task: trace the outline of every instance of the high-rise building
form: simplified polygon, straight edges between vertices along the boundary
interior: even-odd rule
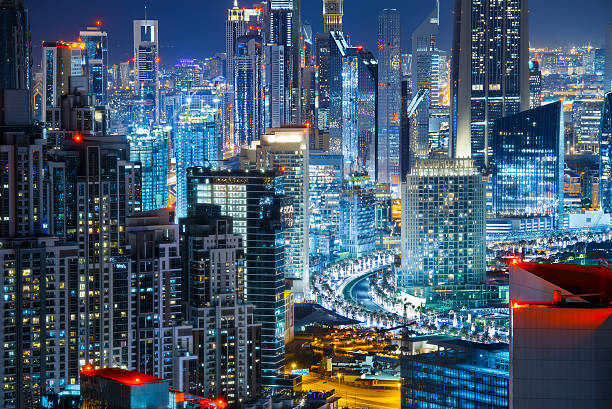
[[[28,11],[24,6],[23,0],[1,0],[0,5],[0,71],[2,74],[0,77],[0,89],[30,89],[31,73],[30,36],[28,16]]]
[[[319,271],[333,261],[333,254],[338,251],[335,247],[340,221],[340,191],[342,187],[344,178],[343,165],[343,159],[341,155],[331,155],[324,153],[311,151],[309,159],[309,242],[311,271]]]
[[[599,197],[600,209],[607,213],[612,213],[612,91],[605,95],[603,107],[601,111],[601,124],[599,138]]]
[[[269,33],[269,43],[283,46],[285,50],[285,83],[286,99],[288,106],[287,116],[291,124],[301,124],[301,67],[302,45],[301,0],[270,0]]]
[[[264,101],[263,105],[264,109],[264,126],[261,130],[261,132],[268,128],[276,128],[289,122],[287,115],[288,108],[286,99],[285,84],[285,50],[284,46],[276,45],[269,45],[264,47],[265,57],[265,65]],[[259,138],[259,133],[254,138]]]
[[[607,92],[612,91],[612,24],[608,24],[606,27],[605,40],[605,60],[604,83],[604,91]]]
[[[78,365],[73,359],[79,344],[76,334],[69,334],[70,314],[76,314],[76,298],[69,293],[76,290],[78,284],[76,277],[79,271],[78,244],[61,244],[57,237],[48,237],[12,239],[2,235],[0,253],[0,276],[3,286],[0,308],[3,317],[0,329],[0,374],[3,380],[3,387],[0,393],[0,405],[6,408],[25,409],[40,406],[42,393],[58,392],[68,384],[78,382]]]
[[[379,54],[378,77],[378,126],[377,179],[378,183],[389,183],[395,194],[399,196],[400,176],[400,149],[401,69],[401,27],[399,11],[394,9],[384,9],[379,13],[378,22],[378,42]]]
[[[168,156],[168,133],[162,128],[158,126],[149,130],[139,129],[138,132],[128,135],[128,141],[130,145],[130,161],[135,163],[137,162],[141,164],[141,171],[142,185],[141,189],[142,211],[149,211],[167,207],[168,190],[167,188]]]
[[[412,97],[416,96],[420,89],[428,89],[428,99],[427,103],[432,111],[440,108],[441,102],[441,95],[443,92],[443,85],[446,81],[443,76],[446,53],[437,48],[437,40],[439,28],[439,0],[436,0],[434,9],[430,14],[412,34],[412,59],[411,68],[412,90]],[[429,109],[426,115],[417,119],[423,122],[419,127],[425,129],[429,132]]]
[[[138,122],[142,125],[147,126],[154,122],[159,121],[160,109],[159,54],[159,41],[158,20],[150,20],[145,18],[144,20],[133,20],[135,84],[134,90],[138,104]]]
[[[199,215],[180,219],[181,249],[184,269],[183,274],[184,284],[183,298],[187,304],[188,317],[193,323],[196,334],[196,354],[199,358],[198,379],[199,394],[212,397],[225,397],[229,404],[236,404],[258,393],[260,356],[259,352],[260,326],[253,323],[253,305],[244,303],[245,257],[242,237],[233,233],[231,218],[219,216],[220,207],[212,205],[209,209],[209,214],[203,213]]]
[[[218,131],[218,110],[210,108],[205,108],[201,110],[191,110],[179,115],[173,146],[174,156],[176,160],[176,181],[177,217],[183,217],[187,216],[187,169],[196,166],[203,166],[208,163],[216,167],[221,159],[221,138]]]
[[[485,255],[485,188],[482,177],[470,159],[429,159],[416,161],[402,187],[401,243],[402,253],[402,272],[400,282],[403,287],[416,286],[433,287],[447,285],[481,284],[484,280],[486,268]]]
[[[555,226],[559,223],[563,208],[564,176],[564,123],[562,102],[559,101],[498,119],[494,123],[492,132],[491,179],[492,203],[491,212],[496,217],[546,216],[552,218]]]
[[[140,165],[128,162],[129,146],[125,137],[107,135],[99,137],[85,135],[65,142],[63,150],[53,150],[48,164],[50,189],[49,200],[49,233],[59,235],[66,241],[79,243],[79,269],[75,273],[73,286],[69,288],[77,298],[70,305],[70,317],[65,324],[65,331],[75,334],[75,357],[69,363],[76,379],[78,368],[88,362],[101,367],[111,366],[128,367],[132,357],[129,300],[131,267],[125,231],[126,217],[141,210],[140,197]]]
[[[68,94],[72,91],[70,79],[74,77],[82,76],[85,62],[85,43],[80,42],[76,43],[66,43],[62,41],[54,42],[49,42],[45,41],[42,45],[43,49],[43,56],[41,64],[43,68],[43,99],[45,107],[43,111],[43,121],[47,121],[47,108],[58,107],[61,102],[61,96]]]
[[[221,215],[232,217],[235,233],[241,236],[245,252],[246,270],[244,281],[246,302],[254,306],[253,313],[254,322],[261,324],[261,385],[265,395],[273,393],[278,387],[284,372],[285,331],[293,326],[291,317],[286,309],[283,295],[285,291],[285,232],[293,223],[293,200],[283,195],[284,188],[283,176],[274,172],[214,171],[208,168],[190,168],[188,172],[188,214],[193,215],[204,213],[206,207],[215,204],[219,206]]]
[[[259,170],[274,170],[284,175],[284,193],[293,200],[294,221],[292,226],[285,231],[285,278],[293,281],[292,290],[297,299],[307,296],[309,284],[309,258],[308,195],[309,178],[308,169],[309,149],[308,128],[304,127],[269,128],[266,134],[262,135],[260,140],[241,150],[240,161],[242,169]]]
[[[352,175],[346,179],[345,185],[340,191],[340,213],[339,228],[340,250],[349,254],[350,256],[358,258],[372,253],[375,249],[376,240],[375,217],[375,194],[374,185],[370,180],[369,175]]]
[[[182,267],[179,249],[179,225],[174,222],[174,213],[166,208],[153,211],[134,214],[126,219],[127,243],[130,247],[130,259],[132,266],[130,278],[131,298],[130,296],[131,323],[133,330],[132,346],[134,353],[130,369],[169,380],[171,385],[184,391],[189,391],[188,382],[175,378],[175,374],[189,372],[187,362],[191,363],[198,358],[193,354],[192,327],[183,323],[186,318],[183,314],[182,301]]]
[[[179,60],[177,64],[174,67],[175,91],[183,93],[190,94],[194,88],[202,85],[203,79],[203,63],[197,60],[184,58]]]
[[[317,118],[316,123],[318,129],[325,131],[329,129],[328,119],[329,111],[329,99],[330,95],[329,84],[330,69],[329,65],[330,51],[330,37],[329,33],[318,33],[315,38],[315,62],[318,67],[318,90],[319,102],[317,112]]]
[[[405,129],[402,129],[402,138],[400,142],[401,154],[400,168],[402,182],[405,182],[406,176],[417,158],[423,159],[427,159],[430,151],[428,118],[429,116],[429,90],[426,88],[421,88],[416,93],[406,108]]]
[[[350,47],[347,42],[342,32],[330,31],[329,75],[329,111],[328,120],[330,136],[330,154],[342,154],[344,158],[344,171],[345,175],[367,171],[375,178],[376,162],[377,99],[378,89],[378,63],[371,53],[363,50],[363,47]]]
[[[262,75],[265,71],[262,69],[264,48],[261,36],[249,34],[237,38],[237,55],[233,58],[234,82],[234,145],[239,148],[258,139],[265,129],[264,105],[266,101],[264,97],[264,85]]]
[[[576,407],[592,409],[612,406],[612,400],[608,386],[611,380],[612,366],[607,354],[608,342],[612,333],[612,306],[610,270],[606,264],[590,265],[518,263],[510,265],[509,284],[511,305],[510,312],[510,408],[533,409],[547,407]]]
[[[573,139],[566,141],[566,151],[569,148],[570,153],[577,154],[597,154],[599,150],[599,138],[603,100],[599,98],[577,98],[571,103],[572,111],[571,121],[573,125]]]
[[[343,0],[323,0],[323,12],[324,32],[326,33],[330,31],[343,31]]]
[[[233,58],[236,54],[238,39],[241,36],[245,34],[246,27],[245,29],[244,9],[239,8],[236,0],[234,0],[233,8],[228,9],[228,16],[226,22],[226,71],[225,75],[229,85],[233,85],[234,81]]]
[[[0,167],[5,170],[0,173],[0,237],[22,237],[33,236],[47,232],[49,222],[44,211],[45,207],[44,181],[45,175],[44,169],[45,147],[42,130],[31,127],[24,127],[20,130],[13,128],[5,131],[0,128]],[[23,108],[28,108],[26,95]],[[0,95],[4,93],[0,89]]]
[[[480,168],[488,166],[489,140],[494,120],[529,108],[528,0],[505,0],[501,1],[481,0],[455,0],[450,93],[451,97],[451,106],[449,152],[453,158],[473,158],[476,166]]]
[[[530,108],[534,108],[540,106],[542,99],[541,93],[542,91],[542,77],[540,69],[538,60],[529,60],[529,75],[530,97]]]
[[[89,92],[95,95],[96,105],[106,105],[107,101],[107,90],[109,78],[108,73],[109,68],[108,55],[108,42],[107,33],[101,27],[101,22],[99,19],[94,27],[89,27],[84,31],[80,31],[79,35],[81,39],[85,44],[86,64],[88,69],[89,83]]]

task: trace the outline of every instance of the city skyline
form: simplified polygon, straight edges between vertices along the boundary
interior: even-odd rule
[[[179,9],[160,0],[144,2],[122,2],[115,0],[101,2],[74,4],[67,0],[61,0],[50,7],[35,7],[26,0],[26,5],[29,9],[32,34],[33,58],[36,65],[40,62],[40,41],[74,41],[79,31],[99,20],[108,33],[109,55],[109,64],[117,64],[133,57],[131,32],[132,20],[144,18],[144,6],[148,4],[147,17],[160,20],[160,49],[161,65],[167,67],[173,65],[181,58],[204,58],[224,51],[226,10],[233,5],[231,0],[216,0],[200,13],[194,12],[201,4],[193,0],[184,1]],[[530,1],[530,47],[561,46],[578,46],[590,43],[596,47],[603,47],[606,25],[612,21],[612,8],[606,6],[607,0],[586,0],[580,4],[583,14],[577,15],[571,12],[572,0],[559,0],[551,8],[548,1]],[[411,34],[435,7],[435,0],[407,2],[397,0],[387,0],[373,7],[364,0],[347,0],[344,9],[344,32],[351,34],[352,45],[361,45],[376,52],[377,12],[384,8],[396,8],[401,12],[402,34],[402,50],[411,50]],[[440,0],[440,24],[439,49],[450,50],[452,33],[452,14],[453,2],[449,0]],[[302,18],[313,26],[313,32],[323,32],[322,0],[307,0],[302,6]],[[251,7],[257,2],[239,1],[239,7]],[[44,24],[48,18],[60,23],[55,25]],[[82,16],[79,20],[74,20],[73,15]],[[62,13],[69,8],[71,13]],[[107,10],[114,10],[112,14]]]

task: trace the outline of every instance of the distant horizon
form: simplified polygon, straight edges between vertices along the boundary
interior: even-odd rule
[[[109,37],[109,64],[117,64],[132,58],[132,20],[144,18],[144,6],[147,4],[147,18],[159,20],[160,40],[160,55],[163,66],[173,66],[180,58],[206,58],[225,51],[225,21],[228,8],[232,8],[233,0],[212,0],[204,7],[201,2],[194,0],[183,0],[180,8],[161,0],[137,1],[126,2],[117,0],[82,2],[74,4],[68,0],[60,0],[34,5],[32,0],[25,0],[25,5],[29,9],[32,38],[32,52],[36,69],[41,60],[41,41],[75,41],[80,31],[100,20]],[[606,24],[612,23],[612,8],[607,0],[583,0],[579,8],[582,14],[572,11],[572,7],[576,7],[573,0],[532,0],[529,5],[530,46],[538,48],[547,47],[567,47],[589,45],[598,48],[603,47]],[[370,1],[362,0],[344,0],[344,33],[350,36],[352,43],[363,45],[376,55],[378,12],[384,8],[397,8],[402,16],[402,49],[409,53],[411,48],[410,35],[432,10],[436,0],[384,0],[369,8]],[[452,0],[440,0],[440,31],[438,43],[440,49],[450,51],[452,31]],[[302,20],[312,24],[314,34],[323,30],[322,13],[322,0],[302,0]],[[241,0],[239,6],[252,6],[255,2]]]

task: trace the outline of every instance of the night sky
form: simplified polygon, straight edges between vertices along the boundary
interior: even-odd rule
[[[40,63],[41,40],[57,40],[72,41],[78,37],[78,32],[98,19],[102,20],[109,35],[110,63],[117,63],[132,57],[132,19],[144,17],[144,4],[148,5],[148,18],[159,20],[160,40],[160,56],[164,65],[173,64],[180,57],[204,58],[225,50],[224,36],[227,8],[232,6],[234,0],[95,0],[83,1],[57,0],[51,1],[25,0],[30,12],[33,51],[35,62]],[[530,38],[532,46],[569,45],[580,45],[589,42],[595,46],[603,46],[606,23],[612,23],[612,0],[530,0]],[[362,44],[371,50],[376,50],[378,10],[384,8],[397,8],[402,12],[403,48],[410,50],[410,34],[433,8],[435,0],[344,0],[344,32],[350,35],[354,45]],[[314,33],[322,30],[322,0],[302,0],[302,18],[312,24]],[[441,17],[440,48],[449,50],[452,26],[451,12],[453,0],[441,0]],[[241,0],[239,6],[252,6],[251,1]]]

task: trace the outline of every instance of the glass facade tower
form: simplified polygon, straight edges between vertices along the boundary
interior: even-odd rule
[[[564,174],[564,123],[562,102],[559,101],[496,120],[493,126],[491,166],[492,172],[492,213],[497,217],[526,216],[551,216],[557,223],[563,210]]]
[[[95,95],[96,105],[105,105],[107,101],[108,67],[109,67],[108,58],[108,42],[107,33],[101,29],[99,20],[96,27],[87,27],[87,30],[80,32],[80,36],[85,45],[85,51],[87,59],[90,92]]]
[[[221,158],[221,137],[218,131],[218,110],[210,108],[205,108],[200,110],[191,110],[179,115],[173,143],[174,156],[176,160],[176,183],[177,217],[185,217],[187,213],[186,188],[186,176],[188,167],[203,166],[207,163],[211,163],[216,167],[218,162]]]
[[[480,174],[469,159],[428,159],[417,160],[407,177],[406,183],[402,185],[401,243],[402,255],[402,271],[400,282],[402,287],[415,286],[432,287],[447,285],[481,284],[484,280],[486,268],[485,255],[485,185]]]
[[[140,162],[142,173],[142,207],[143,211],[148,211],[166,207],[168,194],[167,187],[167,168],[168,146],[167,134],[162,128],[154,127],[150,132],[144,133],[137,133],[129,135],[128,140],[130,144],[130,162]]]
[[[451,79],[450,88],[451,97],[450,134],[449,149],[451,156],[459,158],[473,158],[476,166],[480,168],[488,166],[489,152],[489,140],[494,120],[530,108],[528,37],[528,11],[527,0],[454,0]]]
[[[283,177],[273,172],[240,172],[216,171],[206,168],[189,168],[188,173],[188,215],[202,214],[202,207],[212,204],[219,206],[222,216],[232,216],[235,233],[242,237],[246,254],[245,295],[246,302],[254,306],[254,321],[261,324],[261,366],[262,370],[261,385],[268,391],[274,390],[278,380],[283,375],[285,347],[284,332],[292,325],[286,322],[286,314],[283,294],[285,289],[284,276],[285,229],[292,225],[292,200],[283,195]]]
[[[390,183],[396,197],[399,192],[400,179],[400,127],[401,117],[400,113],[401,107],[401,38],[400,11],[393,9],[385,9],[380,12],[378,20],[378,44],[379,54],[378,77],[378,128],[377,179],[378,183]]]
[[[601,126],[599,138],[599,191],[600,209],[607,213],[612,213],[612,92],[608,92],[605,97],[602,109],[601,122]]]

